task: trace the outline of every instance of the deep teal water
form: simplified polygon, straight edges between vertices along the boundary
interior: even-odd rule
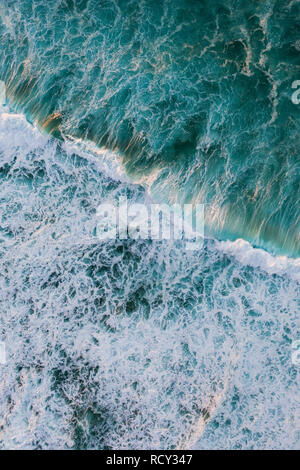
[[[1,43],[0,78],[6,82],[8,98],[30,117],[52,133],[81,137],[122,152],[126,169],[136,182],[152,173],[152,192],[158,200],[205,203],[207,233],[224,239],[243,238],[275,252],[297,256],[299,252],[299,127],[300,107],[292,103],[292,83],[300,77],[299,43],[300,9],[298,2],[217,0],[197,1],[188,0],[164,1],[47,1],[6,1],[1,2]]]
[[[5,81],[6,101],[0,108],[0,340],[6,343],[7,364],[0,364],[0,447],[23,449],[171,449],[176,448],[299,449],[299,366],[292,361],[293,345],[300,337],[299,310],[299,105],[292,102],[292,83],[300,78],[299,1],[136,1],[2,0],[0,7],[0,80]],[[146,202],[150,194],[157,201],[206,203],[206,239],[202,250],[186,251],[184,241],[112,240],[99,242],[95,235],[97,205],[126,195],[129,201]]]

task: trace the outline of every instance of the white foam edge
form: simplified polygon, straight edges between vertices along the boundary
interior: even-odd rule
[[[269,274],[286,275],[296,281],[300,281],[300,258],[290,258],[286,256],[277,256],[273,255],[261,248],[255,248],[248,242],[242,239],[238,239],[234,241],[215,241],[215,245],[218,250],[233,257],[242,264],[261,269]]]

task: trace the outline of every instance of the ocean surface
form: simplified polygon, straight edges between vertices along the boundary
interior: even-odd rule
[[[296,449],[300,447],[299,363],[292,360],[295,342],[300,340],[299,296],[300,268],[299,220],[300,105],[292,101],[293,83],[300,79],[300,1],[264,0],[248,2],[235,0],[114,0],[1,0],[0,9],[0,339],[6,346],[6,363],[0,363],[0,449]],[[184,240],[119,239],[99,240],[96,235],[97,207],[102,203],[116,203],[122,196],[134,203],[205,204],[205,240],[200,250],[187,250]]]

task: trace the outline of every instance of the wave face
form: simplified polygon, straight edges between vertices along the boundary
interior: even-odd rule
[[[2,0],[0,8],[0,25],[1,43],[0,78],[6,82],[8,98],[33,121],[56,136],[70,136],[92,140],[98,145],[121,151],[127,172],[134,180],[148,184],[154,197],[166,201],[207,203],[206,224],[208,234],[224,239],[242,238],[261,247],[291,256],[299,256],[299,127],[300,107],[292,102],[292,83],[300,77],[299,48],[300,5],[298,1],[268,0],[260,2],[206,0],[201,2],[190,0],[105,1],[93,0],[49,0],[46,7],[44,0]]]
[[[300,338],[299,309],[299,241],[297,233],[298,213],[299,109],[291,100],[293,81],[299,79],[299,1],[159,1],[47,0],[2,0],[0,6],[0,77],[5,83],[7,103],[0,108],[0,341],[5,342],[7,362],[0,365],[0,449],[298,449],[300,442],[299,415],[299,365],[292,362],[293,343]],[[159,201],[207,203],[206,218],[207,237],[202,250],[186,251],[184,241],[120,240],[99,241],[96,237],[96,210],[101,202],[117,202],[122,195],[132,202],[148,202],[150,196]]]
[[[146,196],[144,188],[109,176],[98,154],[41,134],[20,115],[2,111],[0,115],[0,200],[1,220],[0,243],[1,340],[6,344],[7,364],[0,364],[0,448],[28,449],[67,448],[87,449],[258,448],[298,448],[299,442],[297,391],[299,387],[298,367],[291,362],[292,342],[299,337],[299,317],[297,312],[300,266],[286,259],[282,273],[282,257],[276,274],[276,259],[265,253],[268,262],[258,267],[256,253],[251,262],[248,251],[245,265],[241,257],[241,244],[228,246],[208,240],[201,251],[186,251],[181,241],[117,240],[99,242],[94,234],[96,209],[103,200],[117,200],[121,194],[136,202],[143,202]]]

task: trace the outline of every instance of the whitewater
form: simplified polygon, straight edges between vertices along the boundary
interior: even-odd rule
[[[149,196],[144,188],[127,177],[118,154],[85,142],[58,141],[28,122],[25,117],[3,106],[0,115],[0,205],[1,215],[0,248],[0,282],[1,298],[0,339],[6,343],[7,363],[0,366],[0,448],[26,449],[69,448],[119,449],[286,448],[299,448],[299,367],[291,362],[292,345],[299,337],[299,259],[273,255],[242,240],[231,242],[207,238],[202,250],[186,252],[181,241],[121,240],[99,241],[94,234],[96,208],[101,201],[115,201],[121,195],[140,203]]]
[[[299,301],[300,257],[299,221],[300,75],[299,49],[300,1],[272,0],[253,2],[234,0],[46,0],[0,0],[0,449],[300,449],[299,389],[300,337]],[[135,236],[100,239],[98,209],[103,203],[115,208],[123,200],[146,207],[164,203],[166,207],[189,204],[204,206],[204,236],[194,250],[184,239],[157,239]],[[183,225],[179,210],[172,223],[177,228]]]

